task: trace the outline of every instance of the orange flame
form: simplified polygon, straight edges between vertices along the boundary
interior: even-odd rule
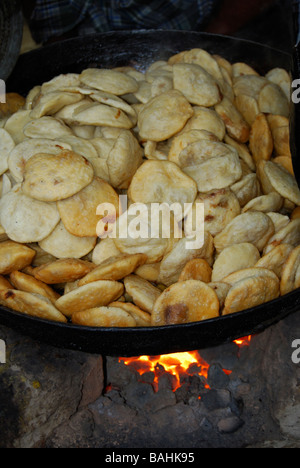
[[[249,335],[248,336],[240,338],[236,340],[234,340],[234,344],[235,343],[240,347],[245,346],[249,346],[252,336],[250,335]]]
[[[182,377],[196,373],[204,378],[204,387],[209,390],[210,388],[207,382],[208,372],[210,366],[200,355],[198,351],[193,351],[191,352],[182,352],[156,356],[143,356],[127,358],[119,358],[119,362],[124,362],[124,364],[133,367],[139,374],[141,376],[148,372],[154,372],[154,378],[153,385],[156,392],[158,390],[159,382],[161,375],[166,372],[174,377],[172,388],[174,392],[182,385]],[[251,335],[237,339],[233,341],[238,347],[249,346],[251,339]],[[226,375],[230,375],[232,372],[231,370],[223,369],[223,371]]]
[[[159,379],[162,373],[166,372],[174,376],[173,391],[176,391],[181,385],[181,377],[185,375],[190,375],[189,371],[193,365],[197,365],[197,373],[207,379],[209,366],[201,357],[197,351],[191,352],[183,352],[157,356],[143,356],[132,358],[120,358],[119,361],[123,361],[127,365],[134,367],[135,369],[141,376],[150,371],[154,373],[154,385],[156,390],[158,389]],[[205,387],[209,388],[208,384],[205,383]]]

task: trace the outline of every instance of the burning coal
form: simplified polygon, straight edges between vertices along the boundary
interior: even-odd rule
[[[149,372],[153,372],[154,374],[153,386],[155,391],[157,391],[159,386],[159,380],[164,373],[168,373],[172,378],[172,389],[174,392],[181,387],[182,383],[187,376],[197,374],[202,377],[205,388],[210,389],[207,381],[209,365],[200,355],[198,351],[192,351],[190,352],[182,352],[156,356],[144,356],[125,358],[119,358],[119,362],[123,362],[125,365],[130,366],[141,376]],[[237,346],[241,347],[249,345],[252,336],[247,336],[234,341]],[[231,371],[226,369],[222,369],[225,374],[229,375]]]

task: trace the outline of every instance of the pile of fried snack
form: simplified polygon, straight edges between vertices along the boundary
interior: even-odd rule
[[[291,80],[287,70],[276,67],[263,76],[244,62],[234,63],[199,48],[178,53],[168,59],[154,62],[143,72],[130,67],[110,69],[86,69],[80,74],[61,75],[31,90],[25,100],[17,95],[7,95],[7,104],[1,107],[0,146],[0,304],[8,309],[48,320],[94,327],[139,327],[171,325],[201,321],[245,310],[269,302],[300,287],[300,193],[293,171],[289,138],[290,100]],[[193,208],[186,216],[192,216],[197,203],[204,204],[204,244],[193,248],[187,248],[189,237],[185,230],[181,237],[176,237],[172,228],[169,238],[159,235],[149,239],[101,236],[98,231],[100,216],[97,212],[98,205],[109,203],[116,207],[117,223],[129,221],[119,209],[119,195],[127,195],[129,204],[142,203],[190,204]],[[187,220],[175,219],[182,230]]]

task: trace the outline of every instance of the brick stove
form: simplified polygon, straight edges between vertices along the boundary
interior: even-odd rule
[[[191,364],[188,371],[181,375],[181,381],[179,387],[175,378],[160,364],[156,365],[157,384],[154,372],[139,373],[135,366],[115,357],[92,355],[81,352],[59,349],[34,341],[6,328],[0,328],[0,338],[6,342],[6,364],[0,364],[0,386],[1,390],[0,411],[0,446],[4,448],[77,448],[132,449],[146,448],[188,449],[192,451],[201,448],[240,448],[245,447],[300,448],[300,367],[299,362],[300,316],[298,312],[252,337],[248,345],[239,346],[235,343],[228,343],[217,347],[199,350],[199,362]]]

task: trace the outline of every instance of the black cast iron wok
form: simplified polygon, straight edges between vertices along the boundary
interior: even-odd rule
[[[283,67],[292,71],[292,56],[283,52],[251,42],[227,37],[193,32],[163,31],[130,31],[124,32],[109,33],[64,41],[26,54],[21,56],[7,84],[8,91],[15,91],[24,95],[35,86],[62,73],[79,72],[88,67],[111,67],[129,65],[145,68],[155,60],[164,59],[177,52],[196,47],[202,48],[211,53],[220,54],[232,62],[244,61],[255,68],[262,74],[275,67]],[[197,323],[151,328],[92,328],[51,322],[16,313],[5,308],[0,308],[0,323],[38,340],[59,347],[112,356],[129,356],[166,354],[174,352],[189,351],[217,345],[247,335],[259,332],[290,314],[300,310],[300,293],[299,289],[290,294],[258,307],[230,315]],[[294,162],[298,177],[300,172],[297,157]],[[293,145],[298,146],[293,140]]]

